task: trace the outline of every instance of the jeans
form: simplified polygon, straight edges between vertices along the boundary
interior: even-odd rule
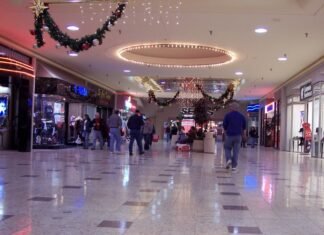
[[[257,146],[257,138],[253,137],[249,137],[251,138],[251,147],[254,148],[255,146],[256,144]]]
[[[144,148],[145,150],[149,150],[150,146],[152,142],[152,135],[150,134],[144,134]]]
[[[231,160],[232,162],[232,168],[236,168],[238,164],[238,156],[242,139],[241,135],[235,136],[230,136],[226,135],[224,145],[226,161]]]
[[[103,139],[102,132],[97,130],[94,130],[93,145],[92,149],[95,149],[96,147],[96,141],[99,140],[100,145],[100,149],[103,149]]]
[[[129,153],[133,153],[133,146],[134,140],[136,140],[138,147],[140,153],[143,153],[142,140],[142,138],[140,130],[130,130],[130,138],[129,149]]]
[[[84,131],[83,130],[83,135],[84,139],[83,146],[85,149],[88,149],[89,143],[89,138],[90,132]]]
[[[116,141],[116,151],[120,152],[121,150],[121,136],[120,129],[118,128],[110,128],[110,147],[109,147],[111,152],[114,152],[115,143]]]

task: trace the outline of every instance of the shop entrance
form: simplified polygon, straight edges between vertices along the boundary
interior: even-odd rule
[[[18,77],[1,75],[0,92],[0,149],[4,149],[23,151],[31,151],[31,129],[32,107],[31,84],[31,80]]]

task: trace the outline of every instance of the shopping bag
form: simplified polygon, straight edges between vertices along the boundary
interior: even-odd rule
[[[152,140],[154,142],[158,142],[159,140],[159,135],[155,134],[154,133]]]

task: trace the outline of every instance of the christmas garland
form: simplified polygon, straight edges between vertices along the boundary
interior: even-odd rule
[[[153,102],[157,104],[159,106],[164,107],[168,106],[173,103],[177,101],[176,100],[178,97],[180,93],[180,91],[176,91],[178,92],[174,95],[174,97],[168,100],[162,101],[160,101],[157,99],[153,90],[149,90],[148,95],[149,96],[148,99],[148,103],[152,103]]]
[[[203,89],[202,86],[197,84],[196,86],[198,90],[202,93],[203,97],[209,101],[215,106],[210,109],[214,110],[218,110],[221,108],[223,108],[233,100],[234,94],[234,84],[232,83],[230,83],[227,88],[225,92],[218,98],[215,98],[206,93]]]
[[[39,0],[34,2],[35,5],[31,8],[35,8],[39,11],[34,10],[35,14],[35,21],[34,23],[35,29],[30,31],[31,34],[35,36],[36,43],[33,47],[38,48],[44,46],[45,44],[43,37],[43,31],[47,31],[52,38],[58,42],[57,47],[64,46],[65,48],[69,47],[73,52],[79,52],[85,50],[87,50],[93,46],[100,45],[102,44],[106,32],[110,31],[110,27],[115,25],[116,21],[121,18],[126,7],[126,3],[119,3],[117,8],[112,14],[104,23],[101,28],[98,28],[95,34],[87,35],[79,39],[70,38],[67,34],[62,32],[53,19],[50,14],[48,10],[48,6],[41,3]],[[43,7],[41,9],[37,9],[37,4],[42,4]]]

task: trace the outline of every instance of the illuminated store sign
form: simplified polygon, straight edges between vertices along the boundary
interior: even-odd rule
[[[82,86],[75,85],[71,85],[71,91],[76,94],[83,97],[88,97],[89,95],[89,90],[86,88]]]
[[[267,113],[271,113],[274,112],[275,107],[275,103],[273,102],[265,106],[265,111],[266,115]]]
[[[300,88],[300,99],[301,101],[312,97],[313,95],[313,90],[312,85],[313,84],[309,83],[305,85]]]
[[[129,96],[125,101],[124,107],[125,105],[125,110],[128,111],[130,110],[135,111],[136,109],[136,105],[133,105],[132,102],[131,96]]]

